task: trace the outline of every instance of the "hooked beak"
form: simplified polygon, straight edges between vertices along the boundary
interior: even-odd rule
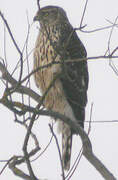
[[[39,21],[39,16],[37,14],[35,17],[34,15],[33,21]]]
[[[33,21],[40,21],[40,20],[42,16],[42,12],[40,11],[39,10],[35,16],[34,15]]]

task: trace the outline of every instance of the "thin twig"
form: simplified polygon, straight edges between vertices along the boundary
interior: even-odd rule
[[[37,179],[34,174],[30,161],[28,155],[27,148],[29,139],[31,132],[31,130],[33,126],[35,120],[36,114],[34,113],[31,120],[27,130],[27,134],[26,134],[23,146],[23,150],[26,161],[27,166],[29,171],[30,176],[32,180],[37,180]]]
[[[84,61],[87,60],[85,61],[90,60],[98,60],[99,59],[100,60],[112,58],[112,59],[116,59],[117,61],[118,57],[118,56],[110,56],[112,55],[107,56],[99,55],[101,56],[96,56],[84,58],[80,58],[71,60],[67,60],[63,63],[74,62]],[[38,71],[43,69],[46,68],[53,66],[55,64],[62,64],[63,62],[58,61],[54,61],[52,62],[47,64],[39,67],[34,70],[25,77],[21,82],[22,83],[26,81],[27,79]]]
[[[113,53],[114,55],[117,50],[118,52],[118,46],[112,51],[111,56],[113,56]]]
[[[67,179],[68,177],[68,180],[71,178],[75,171],[78,166],[78,165],[80,162],[82,156],[83,148],[84,147],[82,147],[73,165],[66,177]],[[93,106],[93,102],[91,105],[90,118],[88,131],[88,135],[89,135],[91,128],[92,114]]]
[[[44,154],[47,149],[51,143],[53,138],[53,135],[52,135],[49,142],[44,149],[35,159],[31,160],[31,162],[34,162],[35,161]]]
[[[95,29],[91,30],[84,30],[80,28],[76,28],[76,30],[79,30],[84,33],[91,33],[98,32],[103,30],[108,29],[113,27],[113,25],[108,25],[110,26],[107,26]]]
[[[35,134],[31,131],[31,137],[33,138],[36,148],[40,149],[39,144],[39,142]],[[22,122],[17,120],[14,121],[16,122],[23,126],[28,130],[28,125],[24,122],[26,121]]]
[[[0,70],[2,73],[2,78],[12,85],[14,87],[16,87],[18,82],[17,80],[13,78],[7,70],[5,66],[0,62]],[[41,101],[40,100],[40,98],[39,94],[38,94],[29,88],[28,88],[24,86],[20,85],[16,90],[16,92],[23,94],[29,95],[31,97],[37,102]]]
[[[6,53],[6,28],[4,23],[4,57],[6,65],[5,64],[6,68],[8,65]]]
[[[107,53],[108,51],[109,55],[112,55],[115,50],[116,53],[117,48],[115,48],[111,54],[110,49],[110,47],[111,39],[115,25],[118,19],[118,16],[117,16],[114,22],[111,30],[110,33],[108,41],[108,46]],[[111,59],[110,57],[109,61],[109,65],[113,70],[118,77],[118,70],[115,66],[112,60]]]
[[[43,110],[38,110],[37,108],[33,108],[36,110],[33,112],[38,112],[33,114],[35,115],[38,114],[48,116],[55,118],[57,118],[63,121],[63,122],[68,124],[72,128],[74,132],[78,134],[78,132],[80,136],[83,144],[83,153],[84,155],[91,164],[92,162],[92,164],[99,172],[102,176],[108,180],[115,180],[115,178],[102,163],[103,162],[100,162],[98,158],[93,154],[90,140],[89,140],[88,136],[83,129],[83,128],[80,127],[77,123],[72,121],[68,118],[63,115],[56,112]],[[31,124],[29,125],[29,129],[28,129],[24,144],[26,149],[26,147],[28,142],[28,140],[30,135],[31,129],[35,120],[35,116],[33,116],[31,121],[30,122]],[[27,152],[25,155],[26,159],[27,157]],[[26,163],[29,165],[29,162]],[[24,151],[25,153],[25,148]]]
[[[26,55],[27,69],[29,75],[30,72],[29,60],[28,51],[28,43],[30,30],[30,26],[29,21],[28,14],[27,12],[27,17],[28,29],[26,41],[25,45],[26,43],[25,47],[26,45]],[[32,89],[31,88],[30,78],[29,76],[28,83],[28,88]],[[29,107],[31,103],[31,99],[29,95],[28,97],[28,101]],[[29,113],[29,117],[31,118],[31,113]]]
[[[6,160],[5,161],[4,160],[2,162],[6,162],[6,163],[0,172],[0,176],[8,165],[9,163],[13,158],[10,158],[9,160],[7,160],[7,163]],[[0,162],[1,162],[1,161]]]
[[[58,141],[56,136],[51,125],[49,124],[50,129],[52,134],[53,135],[56,142],[57,147],[59,155],[61,165],[62,173],[62,179],[65,180],[65,177],[63,165],[61,155],[61,153]]]
[[[107,19],[105,20],[116,27],[118,27],[118,26],[117,22],[116,24]]]
[[[11,31],[6,19],[4,17],[1,11],[0,10],[0,15],[7,28],[8,31],[12,40],[12,41],[16,48],[19,53],[20,55],[21,53],[21,52],[17,44]]]
[[[80,24],[80,29],[82,26],[82,25],[85,14],[88,2],[88,0],[86,0],[85,7],[84,5],[84,10],[82,16]]]
[[[15,47],[17,50],[20,56],[20,60],[21,64],[19,65],[21,65],[20,72],[19,81],[17,82],[20,82],[22,77],[23,69],[23,57],[22,53],[15,40],[11,30],[8,24],[6,19],[4,17],[1,11],[0,10],[0,15],[7,28],[9,34]]]
[[[78,166],[78,165],[80,162],[82,156],[83,148],[81,148],[77,157],[70,171],[67,175],[67,177],[66,175],[67,180],[70,180]]]

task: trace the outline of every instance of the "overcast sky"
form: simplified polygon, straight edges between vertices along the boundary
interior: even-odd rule
[[[118,77],[109,65],[109,60],[99,59],[101,60],[88,61],[90,81],[89,80],[88,98],[88,102],[86,110],[86,121],[89,121],[90,115],[91,103],[93,103],[92,121],[102,121],[101,123],[92,123],[90,137],[94,152],[97,156],[108,168],[118,179],[118,123],[111,123],[112,120],[118,120]],[[22,0],[18,1],[14,0],[0,0],[0,9],[4,15],[8,22],[15,38],[20,48],[23,48],[26,38],[28,30],[28,25],[27,16],[31,25],[28,44],[28,53],[33,49],[38,31],[37,24],[32,24],[34,16],[37,10],[36,0]],[[14,117],[12,113],[0,104],[0,115],[1,119],[0,134],[0,140],[1,144],[0,151],[0,160],[4,160],[8,159],[14,155],[22,155],[22,146],[26,131],[19,125],[14,122]],[[89,0],[84,20],[83,25],[87,24],[87,28],[83,29],[88,31],[103,27],[110,25],[108,21],[114,22],[118,14],[118,0]],[[37,177],[47,178],[49,180],[61,180],[61,170],[56,147],[54,140],[44,155],[32,164]],[[83,33],[78,31],[78,35],[87,49],[88,57],[104,55],[108,48],[108,44],[111,28],[106,30],[92,33]],[[80,22],[83,10],[85,4],[85,0],[45,0],[41,0],[41,7],[48,5],[57,5],[63,7],[66,11],[71,23],[74,27],[79,27]],[[4,26],[2,21],[0,18],[0,57],[4,57],[4,33],[5,31],[6,45],[6,56],[9,71],[12,72],[18,61],[18,55],[6,30],[4,30]],[[90,179],[91,180],[103,180],[103,179],[90,163],[83,157],[82,158],[76,172],[71,179],[75,180],[79,179],[84,180]],[[51,135],[48,126],[49,121],[45,117],[40,117],[40,121],[36,122],[33,129],[39,139],[39,142],[42,149],[46,146],[50,139]],[[73,163],[81,147],[81,141],[79,137],[75,137],[74,139],[72,155],[72,163]],[[110,44],[110,52],[117,46],[118,38],[118,28],[114,28],[112,34]],[[1,175],[0,179],[5,180],[7,179],[12,180],[18,180],[19,178],[15,177],[9,169],[6,169]],[[4,86],[0,80],[0,98],[4,90]],[[32,70],[33,58],[32,53],[29,58],[30,64],[30,70]],[[33,90],[39,92],[35,86],[32,77],[31,81]],[[113,60],[114,64],[118,68],[117,60]],[[0,162],[0,171],[4,164]],[[85,128],[87,132],[88,126],[85,122]],[[16,78],[18,75],[14,74]],[[106,123],[104,121],[110,121]]]

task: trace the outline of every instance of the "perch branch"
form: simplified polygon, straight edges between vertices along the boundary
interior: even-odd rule
[[[84,129],[79,126],[81,125],[79,125],[63,115],[56,112],[49,111],[45,111],[39,110],[40,111],[40,115],[45,115],[49,116],[48,115],[53,117],[54,118],[56,117],[57,118],[68,124],[68,125],[72,127],[72,128],[75,132],[75,133],[80,135],[82,141],[83,147],[83,154],[86,158],[98,171],[103,177],[104,179],[109,180],[116,180],[116,179],[113,175],[94,154],[92,150],[92,146],[90,140],[88,136],[84,130]]]
[[[83,145],[83,154],[86,158],[99,172],[105,179],[110,180],[116,180],[116,179],[110,172],[103,164],[94,154],[92,150],[92,146],[88,136],[82,128],[76,123],[72,121],[68,118],[63,115],[56,112],[43,110],[38,110],[37,108],[33,108],[26,106],[24,106],[26,110],[27,107],[27,111],[33,112],[35,114],[32,116],[32,120],[30,122],[24,144],[24,148],[23,148],[25,153],[24,153],[26,158],[27,156],[26,149],[28,141],[30,135],[31,129],[35,120],[35,116],[38,115],[50,116],[54,118],[57,118],[63,121],[69,125],[75,132],[75,133],[80,135]],[[29,161],[28,162],[29,164]]]

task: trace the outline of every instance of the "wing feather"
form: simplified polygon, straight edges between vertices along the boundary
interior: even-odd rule
[[[87,98],[88,80],[88,72],[87,61],[85,60],[81,61],[75,62],[69,62],[64,64],[64,66],[62,66],[63,71],[63,75],[61,78],[61,80],[66,97],[73,110],[75,116],[82,126],[83,128],[83,122],[85,118],[85,107],[87,102]],[[65,55],[64,59],[71,60],[82,58],[85,58],[87,55],[86,50],[83,44],[79,38],[78,37],[75,31],[70,24],[66,24],[62,29],[62,35],[61,42],[63,45],[65,51]],[[65,31],[65,35],[64,33]]]

